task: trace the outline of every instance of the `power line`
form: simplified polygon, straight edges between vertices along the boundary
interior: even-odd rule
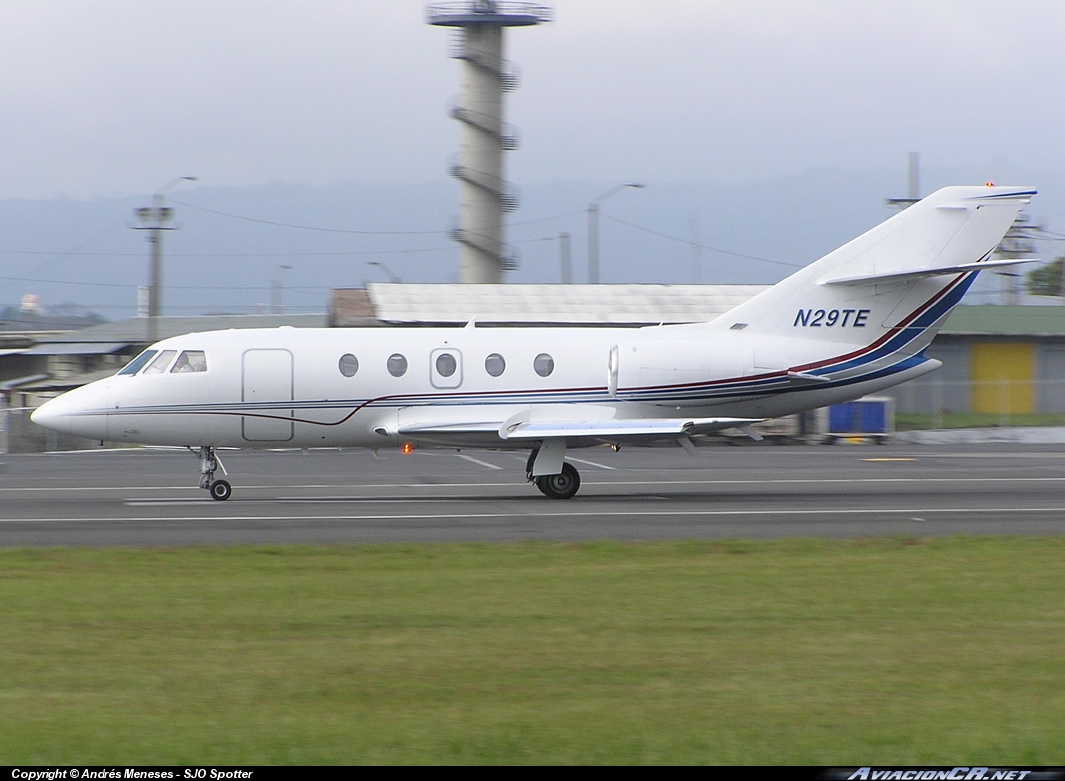
[[[172,203],[203,212],[240,220],[280,227],[323,232],[363,235],[445,235],[450,232],[446,230],[424,231],[382,231],[339,229],[280,222],[261,219],[206,208],[175,200],[171,198]],[[516,227],[571,218],[582,215],[584,211],[577,211],[534,219],[508,223],[509,227]]]
[[[374,231],[330,228],[272,221],[214,210],[171,199],[172,203],[203,212],[249,222],[287,228],[320,232],[362,235],[445,235],[449,232],[445,230],[425,231]]]
[[[540,218],[518,222],[509,222],[507,227],[516,227],[553,221],[584,215],[586,212],[582,210],[564,214]]]
[[[39,272],[56,262],[67,256],[79,254],[92,254],[90,253],[81,253],[79,250],[95,241],[106,233],[123,224],[121,220],[109,224],[90,236],[78,242],[68,251],[56,252],[35,252],[31,254],[40,255],[48,255],[52,256],[50,259],[39,264],[33,271]]]
[[[232,253],[168,253],[168,257],[205,258],[250,257],[298,257],[409,254],[427,253],[451,250],[452,246],[442,247],[416,248],[412,249],[304,252],[254,252]],[[119,252],[67,252],[58,254],[65,255],[93,257],[143,257],[143,253]],[[0,250],[0,254],[47,255],[57,254],[50,251],[26,250],[12,250]]]
[[[602,217],[608,220],[664,238],[679,242],[689,246],[695,246],[715,252],[731,256],[794,268],[801,268],[805,265],[769,259],[731,251],[700,243],[694,243],[690,240],[664,233],[603,214]]]
[[[26,282],[40,284],[53,284],[73,286],[107,287],[111,288],[136,289],[138,285],[129,283],[93,282],[8,276],[0,276],[0,280],[15,282]],[[201,285],[197,286],[179,285],[169,285],[168,288],[179,290],[208,291],[216,291],[220,289],[216,286]],[[227,286],[223,289],[227,291],[233,290],[256,291],[271,289],[267,284],[260,286]],[[332,286],[324,285],[322,286],[299,286],[287,287],[286,290],[299,290],[303,291],[320,290],[331,290]]]
[[[90,319],[90,315],[100,310],[121,311],[130,311],[136,308],[132,306],[119,304],[100,304],[86,309],[90,314],[83,316],[50,315],[46,314],[34,317],[26,317],[20,311],[19,316],[4,318],[0,316],[0,323],[19,323],[38,324],[42,319],[63,318],[85,320]],[[242,313],[257,314],[262,305],[262,301],[257,304],[233,305],[221,303],[214,305],[218,308],[224,308],[231,311],[223,313],[217,313],[213,316],[223,316],[227,314],[238,314]],[[320,305],[313,305],[285,304],[286,313],[298,313],[294,310],[316,314],[325,312]],[[212,308],[211,303],[201,305],[179,305],[169,306],[168,309],[177,311],[200,312]],[[0,330],[6,337],[18,331]],[[10,309],[18,309],[13,304]],[[5,310],[0,307],[0,315]]]

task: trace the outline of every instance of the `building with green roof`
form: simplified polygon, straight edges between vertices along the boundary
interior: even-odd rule
[[[886,392],[895,398],[899,412],[924,412],[1014,414],[1065,412],[1065,305],[1035,306],[981,305],[956,307],[926,354],[943,362],[940,370]]]

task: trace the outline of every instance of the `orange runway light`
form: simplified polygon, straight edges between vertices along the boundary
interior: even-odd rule
[[[414,446],[409,442],[405,442],[400,449],[403,454],[409,454],[414,451]]]

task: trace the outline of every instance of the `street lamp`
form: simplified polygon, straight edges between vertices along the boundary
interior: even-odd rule
[[[397,275],[384,263],[375,261],[368,261],[367,265],[379,268],[389,279],[390,283],[401,283],[402,279]]]
[[[157,319],[161,314],[162,258],[162,231],[175,229],[171,224],[174,210],[163,205],[164,201],[163,194],[170,189],[184,181],[198,181],[198,177],[183,176],[176,178],[159,188],[154,194],[152,207],[140,207],[133,211],[140,225],[132,226],[136,229],[149,231],[147,240],[151,246],[148,300],[149,334],[148,341],[153,343],[157,337]]]
[[[645,185],[641,183],[625,183],[616,186],[591,201],[588,206],[588,276],[590,284],[599,284],[599,206],[601,202],[627,188],[643,189]]]

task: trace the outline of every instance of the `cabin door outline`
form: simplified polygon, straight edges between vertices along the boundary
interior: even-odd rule
[[[246,350],[242,355],[242,373],[241,400],[246,405],[255,405],[247,411],[257,413],[242,416],[241,430],[242,438],[250,442],[283,442],[293,440],[294,433],[293,410],[291,403],[294,398],[293,356],[291,350],[272,348]]]

